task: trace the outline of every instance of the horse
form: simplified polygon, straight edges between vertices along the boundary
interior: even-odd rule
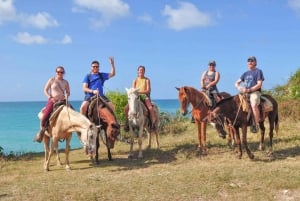
[[[209,113],[209,109],[210,110],[208,97],[205,92],[202,92],[192,87],[188,86],[184,86],[179,88],[175,87],[179,92],[178,94],[178,98],[180,103],[180,113],[185,116],[188,112],[188,107],[190,103],[193,107],[192,112],[193,118],[194,116],[196,127],[197,125],[198,143],[198,148],[197,148],[200,153],[207,154],[206,139],[207,117]],[[229,97],[231,95],[225,92],[221,92],[219,98]]]
[[[90,121],[96,124],[98,129],[98,133],[96,143],[96,150],[95,161],[98,165],[99,163],[99,153],[100,144],[99,137],[101,137],[102,141],[105,145],[107,149],[108,160],[113,161],[110,149],[114,148],[115,141],[117,137],[120,133],[120,125],[118,122],[113,110],[104,99],[99,96],[94,96],[96,97],[92,99],[87,112],[88,113],[87,115]]]
[[[52,155],[55,150],[56,154],[57,165],[61,166],[62,164],[59,155],[58,145],[58,141],[64,139],[66,142],[65,152],[66,156],[65,162],[66,164],[66,170],[70,170],[69,156],[70,146],[70,141],[72,136],[72,132],[77,132],[79,139],[83,145],[86,154],[94,154],[96,146],[96,128],[95,124],[91,123],[85,116],[78,112],[77,112],[67,105],[61,105],[58,109],[53,112],[50,118],[48,128],[45,132],[43,139],[44,143],[45,153],[44,170],[49,172],[49,163]],[[43,118],[42,117],[42,109],[38,115],[39,119]],[[52,142],[50,148],[50,141],[52,137]]]
[[[216,107],[211,113],[209,119],[214,122],[216,126],[216,130],[226,136],[226,132],[224,130],[224,125],[228,125],[233,131],[235,142],[238,148],[238,158],[241,159],[242,157],[242,143],[245,148],[249,158],[254,160],[254,154],[250,150],[248,146],[247,139],[247,127],[252,124],[249,112],[243,109],[243,100],[238,94],[229,98],[227,98],[219,102]],[[265,148],[264,140],[265,130],[264,122],[266,117],[268,117],[269,125],[269,143],[270,149],[268,155],[271,155],[273,150],[273,133],[274,127],[277,134],[279,129],[278,105],[277,101],[271,96],[266,94],[262,94],[261,104],[265,104],[265,98],[271,102],[272,106],[271,110],[265,111],[266,110],[261,111],[261,115],[259,124],[261,136],[260,139],[259,150],[264,150]],[[240,138],[239,127],[242,131],[242,141]],[[265,108],[265,105],[264,106],[261,108]]]
[[[155,134],[156,138],[156,146],[158,150],[159,148],[159,135],[158,131],[160,122],[159,117],[159,111],[158,107],[154,104],[153,105],[153,109],[156,116],[156,121],[154,124],[154,129],[150,129],[150,119],[148,114],[148,110],[145,105],[139,98],[139,97],[138,93],[139,89],[133,88],[128,89],[126,88],[128,99],[128,105],[129,109],[128,112],[128,116],[129,130],[131,134],[130,143],[130,149],[129,153],[128,158],[133,158],[133,147],[134,137],[137,133],[138,137],[138,148],[139,150],[138,155],[138,159],[142,159],[143,158],[142,147],[142,139],[144,131],[147,133],[148,141],[148,147],[146,148],[151,148],[152,136],[153,132]]]

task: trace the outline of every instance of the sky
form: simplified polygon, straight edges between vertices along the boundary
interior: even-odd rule
[[[109,56],[113,56],[115,60],[116,76],[105,82],[104,91],[111,91],[126,92],[125,88],[131,87],[132,81],[137,75],[137,67],[143,64],[146,68],[146,76],[150,78],[152,91],[151,95],[152,99],[175,99],[179,96],[175,87],[190,86],[200,89],[200,77],[203,71],[208,70],[208,62],[213,59],[217,62],[216,70],[220,72],[221,77],[218,85],[219,91],[225,91],[234,94],[238,93],[233,84],[247,69],[247,58],[252,55],[257,57],[258,68],[262,69],[265,77],[262,89],[269,90],[279,85],[286,84],[288,80],[300,67],[300,0],[184,0],[41,0],[0,0],[0,101],[41,101],[46,99],[43,93],[44,85],[49,78],[55,76],[55,68],[61,64],[66,70],[65,79],[70,82],[71,92],[70,100],[83,100],[82,82],[85,75],[90,72],[90,65],[93,60],[98,60],[101,66],[99,71],[110,72]]]

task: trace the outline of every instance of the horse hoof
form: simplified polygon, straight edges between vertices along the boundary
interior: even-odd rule
[[[133,159],[133,155],[128,155],[128,159]]]
[[[250,154],[249,157],[252,161],[254,158],[254,154]]]

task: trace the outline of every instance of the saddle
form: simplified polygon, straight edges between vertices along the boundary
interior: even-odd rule
[[[260,98],[260,103],[258,109],[259,107],[260,117],[262,119],[264,119],[267,112],[269,112],[273,110],[273,105],[269,99],[262,94]],[[248,113],[248,120],[252,112],[252,111],[250,103],[250,97],[248,93],[244,93],[246,94],[239,94],[239,98],[241,103],[241,106],[243,111]]]
[[[89,107],[88,107],[86,116],[94,123],[100,123],[96,121],[98,121],[98,115],[96,115],[97,117],[95,118],[94,112],[94,108],[98,106],[97,105],[102,107],[106,107],[110,109],[112,113],[113,113],[112,109],[110,107],[107,102],[109,101],[108,98],[104,97],[97,96],[93,96],[90,101]]]
[[[68,104],[67,104],[65,100],[61,100],[63,101],[59,101],[54,104],[53,109],[47,122],[46,121],[45,129],[47,132],[44,133],[49,136],[50,137],[51,137],[48,131],[49,127],[50,125],[54,125],[55,122],[59,114],[63,108],[63,107],[67,105],[71,107],[73,109],[72,105]],[[44,109],[43,107],[42,112]]]

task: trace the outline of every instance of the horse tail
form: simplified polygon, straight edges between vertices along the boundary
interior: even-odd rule
[[[275,129],[277,136],[279,132],[279,120],[278,111],[276,112],[275,121]]]

